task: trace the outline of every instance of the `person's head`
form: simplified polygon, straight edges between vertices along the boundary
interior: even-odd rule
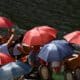
[[[15,29],[13,28],[9,28],[8,31],[9,35],[10,34],[15,32]]]
[[[34,45],[36,46],[32,46],[32,50],[35,52],[39,52],[40,50],[40,45]]]
[[[24,35],[25,34],[20,34],[18,37],[18,38],[17,42],[20,43],[22,42]]]
[[[26,52],[30,52],[32,49],[32,47],[24,43],[20,44],[22,45],[24,51]]]
[[[52,72],[59,72],[61,68],[61,62],[57,61],[55,61],[51,62],[51,65],[50,65]]]
[[[12,41],[12,43],[11,47],[13,47],[17,44],[22,42],[23,36],[23,34],[22,34],[18,36],[17,37],[16,39]]]

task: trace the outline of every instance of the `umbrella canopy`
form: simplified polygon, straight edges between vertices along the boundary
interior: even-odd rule
[[[13,26],[14,25],[8,18],[0,16],[0,28],[9,28]]]
[[[0,53],[0,65],[4,65],[11,62],[15,61],[10,55],[2,53]]]
[[[66,41],[62,40],[57,40],[53,41],[51,43],[47,44],[43,47],[38,55],[38,57],[42,59],[47,62],[60,61],[69,56],[72,55],[73,51],[73,49]]]
[[[31,66],[29,64],[20,62],[21,61],[16,61],[18,62],[12,62],[0,68],[0,80],[13,80],[20,77],[21,75],[28,74],[31,70]]]
[[[64,40],[65,39],[69,42],[71,43],[80,44],[80,31],[75,31],[73,32],[68,34],[64,36]]]
[[[43,45],[47,43],[56,38],[57,30],[53,28],[46,26],[39,26],[41,27],[36,27],[32,29],[25,33],[27,34],[24,35],[23,42],[23,43],[27,43],[26,44],[31,46],[38,45]]]

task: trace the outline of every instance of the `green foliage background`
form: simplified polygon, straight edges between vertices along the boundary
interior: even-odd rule
[[[42,25],[49,25],[54,27],[58,29],[63,32],[64,31],[71,32],[69,31],[78,30],[80,29],[80,0],[0,0],[0,14],[1,16],[5,16],[9,18],[10,19],[21,28],[25,29],[29,29],[35,26]]]

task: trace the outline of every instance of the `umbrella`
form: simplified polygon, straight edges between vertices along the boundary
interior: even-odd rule
[[[13,26],[14,25],[8,18],[0,16],[0,28],[9,28]]]
[[[48,26],[39,26],[41,27],[36,27],[26,32],[26,34],[25,34],[23,39],[23,43],[25,43],[30,46],[39,45],[43,45],[51,41],[56,38],[57,30]]]
[[[75,31],[73,32],[68,34],[64,36],[64,40],[65,39],[69,42],[71,43],[80,44],[80,31]]]
[[[73,51],[73,48],[68,44],[69,43],[63,40],[54,40],[56,41],[52,41],[51,43],[45,45],[41,50],[38,55],[38,57],[47,62],[60,61],[69,56],[72,55]]]
[[[15,61],[10,55],[2,53],[0,53],[0,65],[4,65],[11,62]]]
[[[22,75],[27,74],[31,71],[31,66],[29,64],[20,62],[21,61],[16,61],[18,62],[12,62],[0,68],[0,80],[13,80],[18,78]]]

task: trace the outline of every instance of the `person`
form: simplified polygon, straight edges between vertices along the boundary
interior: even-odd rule
[[[12,47],[11,50],[13,54],[12,55],[17,59],[21,57],[21,53],[23,53],[19,50],[18,49],[20,46],[21,48],[21,43],[23,38],[23,34],[22,34],[19,36],[18,37],[14,42],[11,47]]]
[[[6,54],[10,54],[9,51],[9,49],[12,43],[14,36],[14,32],[15,30],[13,28],[12,33],[10,37],[7,42],[4,43],[4,42],[5,41],[1,41],[0,50],[0,52],[2,52]],[[3,38],[1,39],[2,40],[3,40]],[[4,38],[4,39],[5,39],[6,38]]]
[[[5,35],[1,35],[2,37],[2,44],[7,42],[10,37],[14,32],[15,35],[15,29],[13,28],[8,28],[10,29],[6,29],[8,30],[7,33],[5,31]]]
[[[64,74],[64,66],[62,62],[57,61],[53,61],[52,63],[51,61],[50,69],[51,67],[52,79],[53,80],[65,80],[64,77],[65,79]]]
[[[32,70],[29,75],[25,75],[25,78],[31,77],[30,78],[38,80],[40,78],[38,70],[40,63],[39,62],[39,58],[37,56],[40,50],[40,45],[36,45],[34,46],[30,46],[30,49],[28,46],[28,49],[29,53],[27,54],[29,54],[27,58],[27,62],[32,66]],[[26,47],[25,48],[26,50]]]
[[[35,45],[37,46],[32,46],[31,50],[29,54],[29,63],[34,67],[36,67],[40,65],[39,59],[38,56],[37,56],[40,50],[40,45]]]

